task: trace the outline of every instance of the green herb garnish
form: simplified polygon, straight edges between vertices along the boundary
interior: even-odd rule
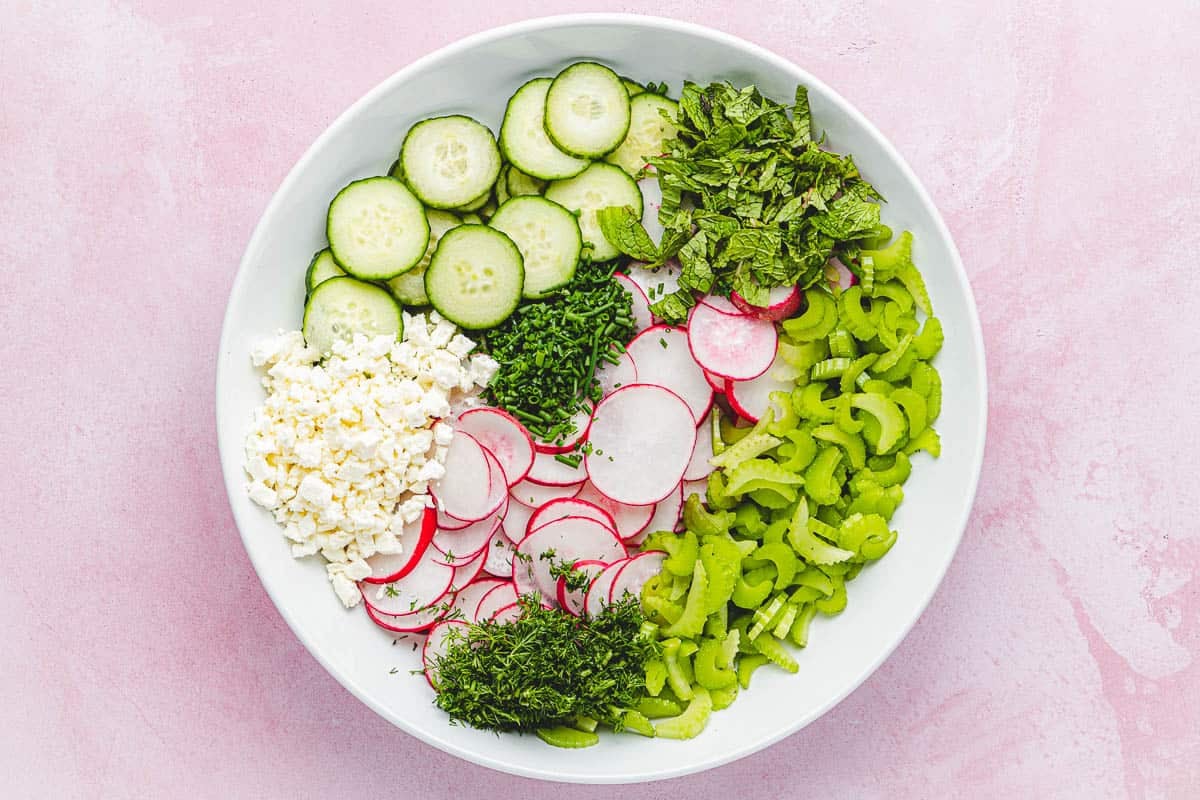
[[[615,363],[623,346],[635,333],[630,294],[612,276],[616,264],[581,263],[572,282],[543,301],[523,303],[506,322],[484,334],[484,346],[501,367],[487,390],[487,400],[513,414],[541,441],[561,440],[575,431],[571,416],[601,400],[602,392],[593,374],[602,362]]]
[[[664,196],[659,216],[665,232],[652,258],[639,222],[628,209],[606,208],[600,217],[606,235],[624,254],[656,265],[674,256],[681,264],[680,290],[652,301],[653,313],[671,323],[684,321],[697,293],[729,295],[733,290],[753,304],[765,305],[770,287],[797,284],[804,288],[818,280],[831,256],[853,261],[863,240],[876,235],[880,227],[879,194],[860,175],[851,157],[824,150],[814,138],[806,88],[798,87],[791,107],[764,98],[753,85],[739,90],[726,82],[701,86],[687,82],[681,92],[677,137],[668,143],[668,154],[652,158]]]
[[[566,722],[579,715],[613,722],[613,708],[632,708],[645,693],[645,664],[658,653],[658,646],[640,631],[644,618],[638,602],[631,599],[608,606],[603,613],[588,619],[577,618],[559,610],[542,608],[535,599],[524,597],[521,601],[522,617],[506,624],[484,622],[450,632],[451,641],[445,654],[434,665],[438,692],[436,704],[456,721],[485,729],[501,731],[529,731]]]

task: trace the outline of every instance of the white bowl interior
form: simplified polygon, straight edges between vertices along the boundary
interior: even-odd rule
[[[391,78],[340,117],[299,162],[268,207],[245,254],[230,300],[219,354],[217,416],[222,462],[233,511],[255,569],[287,622],[318,660],[346,687],[392,723],[440,748],[486,766],[538,778],[587,782],[620,782],[664,778],[712,767],[755,751],[811,722],[860,684],[896,646],[928,603],[956,550],[973,498],[983,451],[986,406],[983,350],[973,299],[954,246],[938,214],[910,170],[874,128],[827,87],[796,66],[743,41],[699,27],[650,18],[619,15],[591,15],[530,21],[473,37],[422,59]],[[861,170],[888,198],[883,217],[894,229],[914,231],[917,258],[946,331],[946,346],[936,361],[945,383],[945,406],[937,426],[945,446],[939,461],[920,456],[894,524],[901,537],[889,555],[850,584],[848,609],[838,617],[814,621],[809,648],[799,654],[799,675],[763,669],[731,708],[716,714],[702,736],[686,743],[609,735],[595,748],[579,751],[551,749],[533,737],[503,736],[449,725],[424,680],[407,672],[419,666],[419,656],[404,641],[397,647],[360,610],[345,612],[327,585],[323,567],[316,558],[294,561],[272,517],[246,499],[240,444],[263,390],[247,356],[254,342],[278,329],[299,328],[303,296],[302,276],[312,252],[324,246],[324,218],[329,199],[348,181],[386,171],[408,126],[422,118],[443,113],[468,113],[497,130],[507,97],[524,81],[583,58],[599,60],[638,80],[666,80],[676,92],[684,80],[754,83],[775,99],[790,99],[797,83],[809,85],[815,122],[834,149],[852,153]]]

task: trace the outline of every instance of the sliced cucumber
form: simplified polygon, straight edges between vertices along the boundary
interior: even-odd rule
[[[588,161],[566,154],[552,143],[546,133],[544,125],[546,97],[553,79],[537,78],[526,83],[509,99],[500,131],[499,145],[506,159],[517,168],[530,175],[545,180],[563,179],[579,174],[588,166]]]
[[[570,211],[578,213],[578,223],[584,242],[591,245],[591,257],[593,261],[603,261],[616,258],[620,252],[603,236],[597,220],[597,211],[608,206],[629,206],[640,219],[643,211],[643,198],[639,187],[628,174],[618,167],[606,163],[598,162],[592,164],[581,174],[572,178],[550,183],[545,193],[545,198],[557,203]]]
[[[625,137],[630,123],[630,101],[628,93],[620,78],[609,68],[593,62],[579,62],[564,69],[553,81],[546,95],[545,127],[550,140],[560,149],[572,155],[590,158],[598,158],[617,148]]]
[[[520,302],[524,279],[523,261],[519,250],[509,237],[494,229],[480,225],[462,225],[445,234],[438,245],[425,276],[425,289],[433,307],[449,320],[464,328],[474,330],[494,327],[508,318]]]
[[[428,244],[429,228],[421,203],[401,181],[390,177],[375,177],[353,182],[341,190],[331,202],[327,216],[326,233],[332,254],[339,266],[352,276],[367,280],[385,280],[407,271],[419,262]]]
[[[412,269],[388,281],[388,287],[399,302],[407,306],[417,306],[428,305],[429,301],[424,288],[424,275],[440,240],[446,232],[461,224],[459,218],[448,212],[430,209],[426,213],[430,229],[429,242],[425,253],[419,263]]]
[[[497,181],[495,192],[496,201],[498,205],[502,205],[512,196],[508,188],[507,176],[510,169],[512,169],[511,165],[505,165],[502,169]]]
[[[640,84],[627,77],[621,76],[621,81],[625,88],[628,94],[631,98],[646,91],[644,87]]]
[[[679,108],[676,102],[656,94],[644,93],[631,98],[631,121],[626,137],[618,148],[606,156],[605,160],[619,166],[631,175],[636,176],[646,164],[649,157],[663,154],[666,140],[674,138],[678,129],[674,121]]]
[[[306,285],[306,294],[310,294],[315,287],[326,280],[335,277],[343,276],[347,274],[337,264],[328,248],[315,253],[306,272],[305,281]]]
[[[505,181],[508,192],[511,196],[534,195],[541,194],[546,186],[546,182],[525,173],[511,166],[506,175]]]
[[[427,119],[413,126],[406,136],[401,148],[400,160],[407,182],[417,196],[428,206],[443,209],[461,207],[488,193],[495,182],[500,168],[500,155],[492,131],[476,121],[461,114]]]
[[[330,353],[336,340],[349,340],[359,333],[369,336],[392,335],[399,339],[404,331],[400,307],[388,291],[377,285],[346,276],[328,279],[316,287],[306,301],[303,322],[303,333],[306,343],[324,356]]]
[[[462,224],[474,224],[481,225],[485,223],[480,215],[473,212],[469,212],[462,215]]]
[[[489,224],[509,237],[521,252],[524,269],[523,297],[533,299],[539,298],[568,283],[574,277],[582,246],[582,240],[579,226],[574,215],[556,203],[534,195],[513,197],[501,207],[492,218]]]
[[[489,201],[482,207],[478,210],[477,215],[485,221],[489,220],[496,212],[498,208],[498,202],[494,199],[489,199]]]
[[[468,203],[454,209],[455,211],[464,213],[475,212],[482,208],[488,203],[491,198],[491,190],[490,189]]]

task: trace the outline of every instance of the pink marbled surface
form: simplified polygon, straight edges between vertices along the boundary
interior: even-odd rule
[[[394,729],[339,687],[295,641],[261,589],[237,538],[220,481],[213,427],[213,361],[223,309],[240,254],[268,198],[306,146],[344,107],[401,65],[464,34],[538,14],[584,10],[656,11],[739,33],[795,60],[839,89],[889,135],[924,179],[951,226],[974,284],[987,341],[992,403],[987,459],[974,515],[955,563],[926,615],[878,673],[825,718],[767,751],[704,775],[619,790],[622,797],[1200,797],[1200,589],[1195,397],[1200,396],[1200,281],[1195,263],[1200,9],[1194,2],[758,3],[666,0],[660,3],[439,3],[436,15],[403,3],[222,3],[50,4],[7,1],[0,11],[0,264],[0,333],[4,534],[0,538],[0,614],[6,636],[0,659],[0,778],[4,797],[276,797],[561,797],[564,789],[468,766]],[[612,788],[573,788],[573,798],[613,797]],[[420,789],[402,777],[413,763],[421,766]]]

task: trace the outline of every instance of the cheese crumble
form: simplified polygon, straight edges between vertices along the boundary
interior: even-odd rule
[[[252,363],[265,371],[266,400],[256,411],[244,446],[249,498],[275,514],[296,558],[319,553],[327,560],[327,575],[344,606],[352,607],[362,599],[355,583],[371,574],[366,559],[377,553],[400,553],[402,546],[400,535],[405,524],[415,522],[431,504],[427,486],[444,475],[444,459],[454,431],[444,421],[456,408],[470,405],[495,374],[498,364],[485,354],[472,354],[476,344],[434,311],[427,315],[404,313],[404,338],[355,336],[353,341],[338,342],[324,363],[298,331],[283,332],[259,344],[252,352]]]

